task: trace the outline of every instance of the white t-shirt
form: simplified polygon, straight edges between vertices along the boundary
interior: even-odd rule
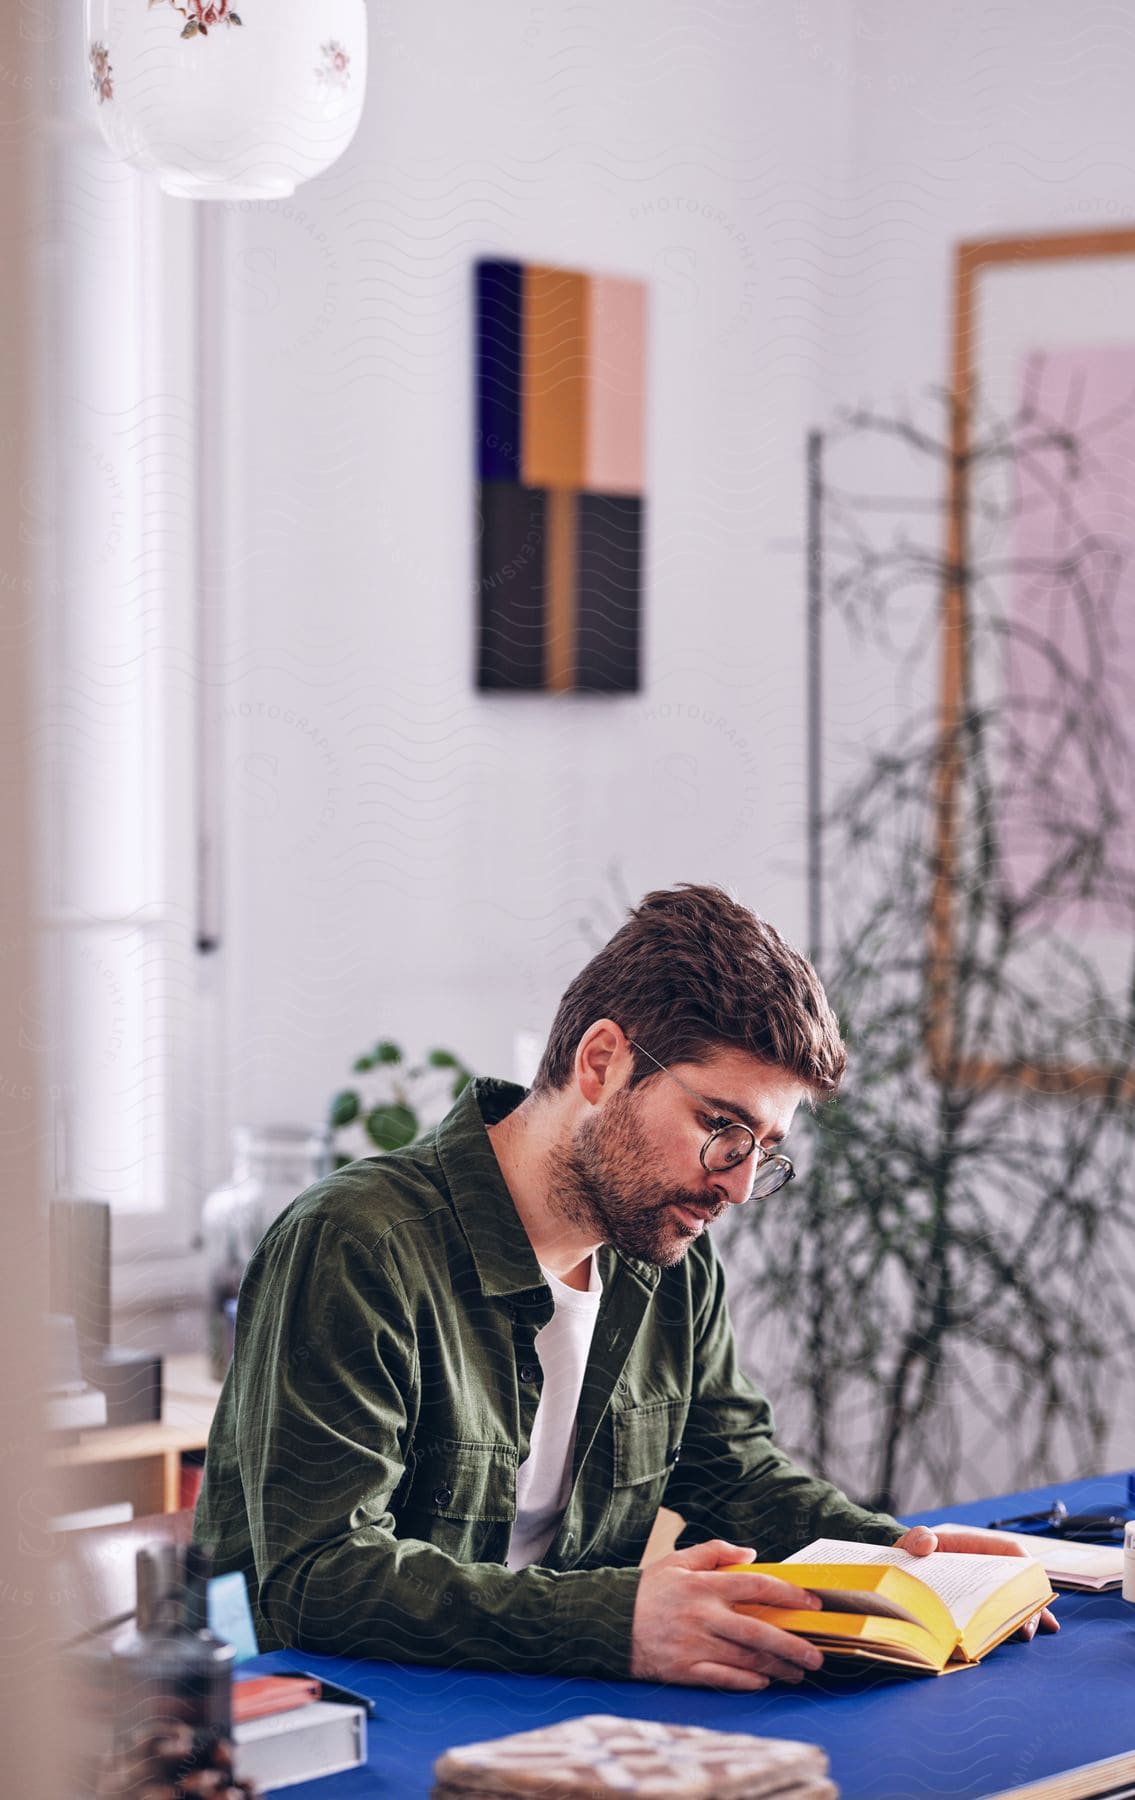
[[[529,1454],[517,1473],[517,1511],[507,1559],[509,1569],[521,1569],[540,1560],[556,1534],[570,1491],[577,1407],[603,1289],[596,1258],[592,1255],[589,1289],[582,1291],[567,1286],[547,1269],[542,1270],[556,1303],[553,1316],[535,1335],[534,1343],[543,1373],[543,1385],[532,1428]]]

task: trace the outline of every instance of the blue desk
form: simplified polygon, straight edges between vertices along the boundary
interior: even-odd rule
[[[430,1669],[277,1651],[248,1666],[278,1673],[305,1667],[369,1695],[377,1704],[367,1768],[283,1790],[295,1800],[418,1800],[430,1794],[432,1764],[446,1747],[596,1712],[813,1741],[825,1747],[845,1800],[976,1800],[1135,1748],[1135,1608],[1112,1594],[1059,1596],[1060,1634],[1000,1646],[979,1668],[936,1679],[866,1672],[822,1673],[801,1685],[752,1695],[721,1694],[694,1688]],[[1045,1505],[1060,1494],[1071,1510],[1124,1503],[1125,1477],[1115,1475],[912,1516],[910,1524],[943,1518],[971,1525]]]

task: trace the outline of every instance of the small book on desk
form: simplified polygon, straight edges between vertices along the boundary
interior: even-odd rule
[[[272,1675],[251,1677],[238,1675],[232,1690],[232,1715],[235,1724],[288,1711],[316,1702],[321,1698],[321,1686],[316,1678]]]
[[[808,1638],[829,1657],[859,1659],[934,1675],[973,1666],[1055,1598],[1042,1565],[1024,1558],[946,1553],[920,1558],[895,1548],[821,1538],[784,1562],[733,1566],[770,1575],[819,1595],[823,1611],[744,1604],[736,1610]]]
[[[262,1789],[273,1790],[353,1768],[367,1761],[367,1722],[364,1708],[317,1700],[287,1710],[250,1718],[234,1724],[233,1735],[237,1776],[253,1778]]]

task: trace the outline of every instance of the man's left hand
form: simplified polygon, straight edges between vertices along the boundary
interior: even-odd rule
[[[1027,1555],[1027,1551],[1012,1539],[995,1532],[974,1528],[942,1526],[932,1529],[922,1525],[907,1530],[894,1546],[916,1556],[926,1556],[936,1550],[974,1554]],[[1021,1627],[1016,1636],[1030,1641],[1039,1626],[1053,1633],[1061,1628],[1050,1609],[1046,1608]]]

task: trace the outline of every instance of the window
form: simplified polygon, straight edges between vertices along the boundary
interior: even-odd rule
[[[198,623],[196,612],[198,477],[195,346],[198,224],[192,204],[163,198],[154,183],[113,160],[99,138],[88,96],[73,82],[74,32],[60,32],[45,276],[49,297],[44,378],[49,424],[44,460],[24,515],[42,536],[47,596],[40,618],[42,877],[45,911],[47,1013],[38,1031],[50,1096],[49,1184],[57,1193],[106,1198],[113,1204],[115,1258],[129,1261],[188,1248],[205,1182],[200,1088],[196,1076],[203,962],[196,950]]]

